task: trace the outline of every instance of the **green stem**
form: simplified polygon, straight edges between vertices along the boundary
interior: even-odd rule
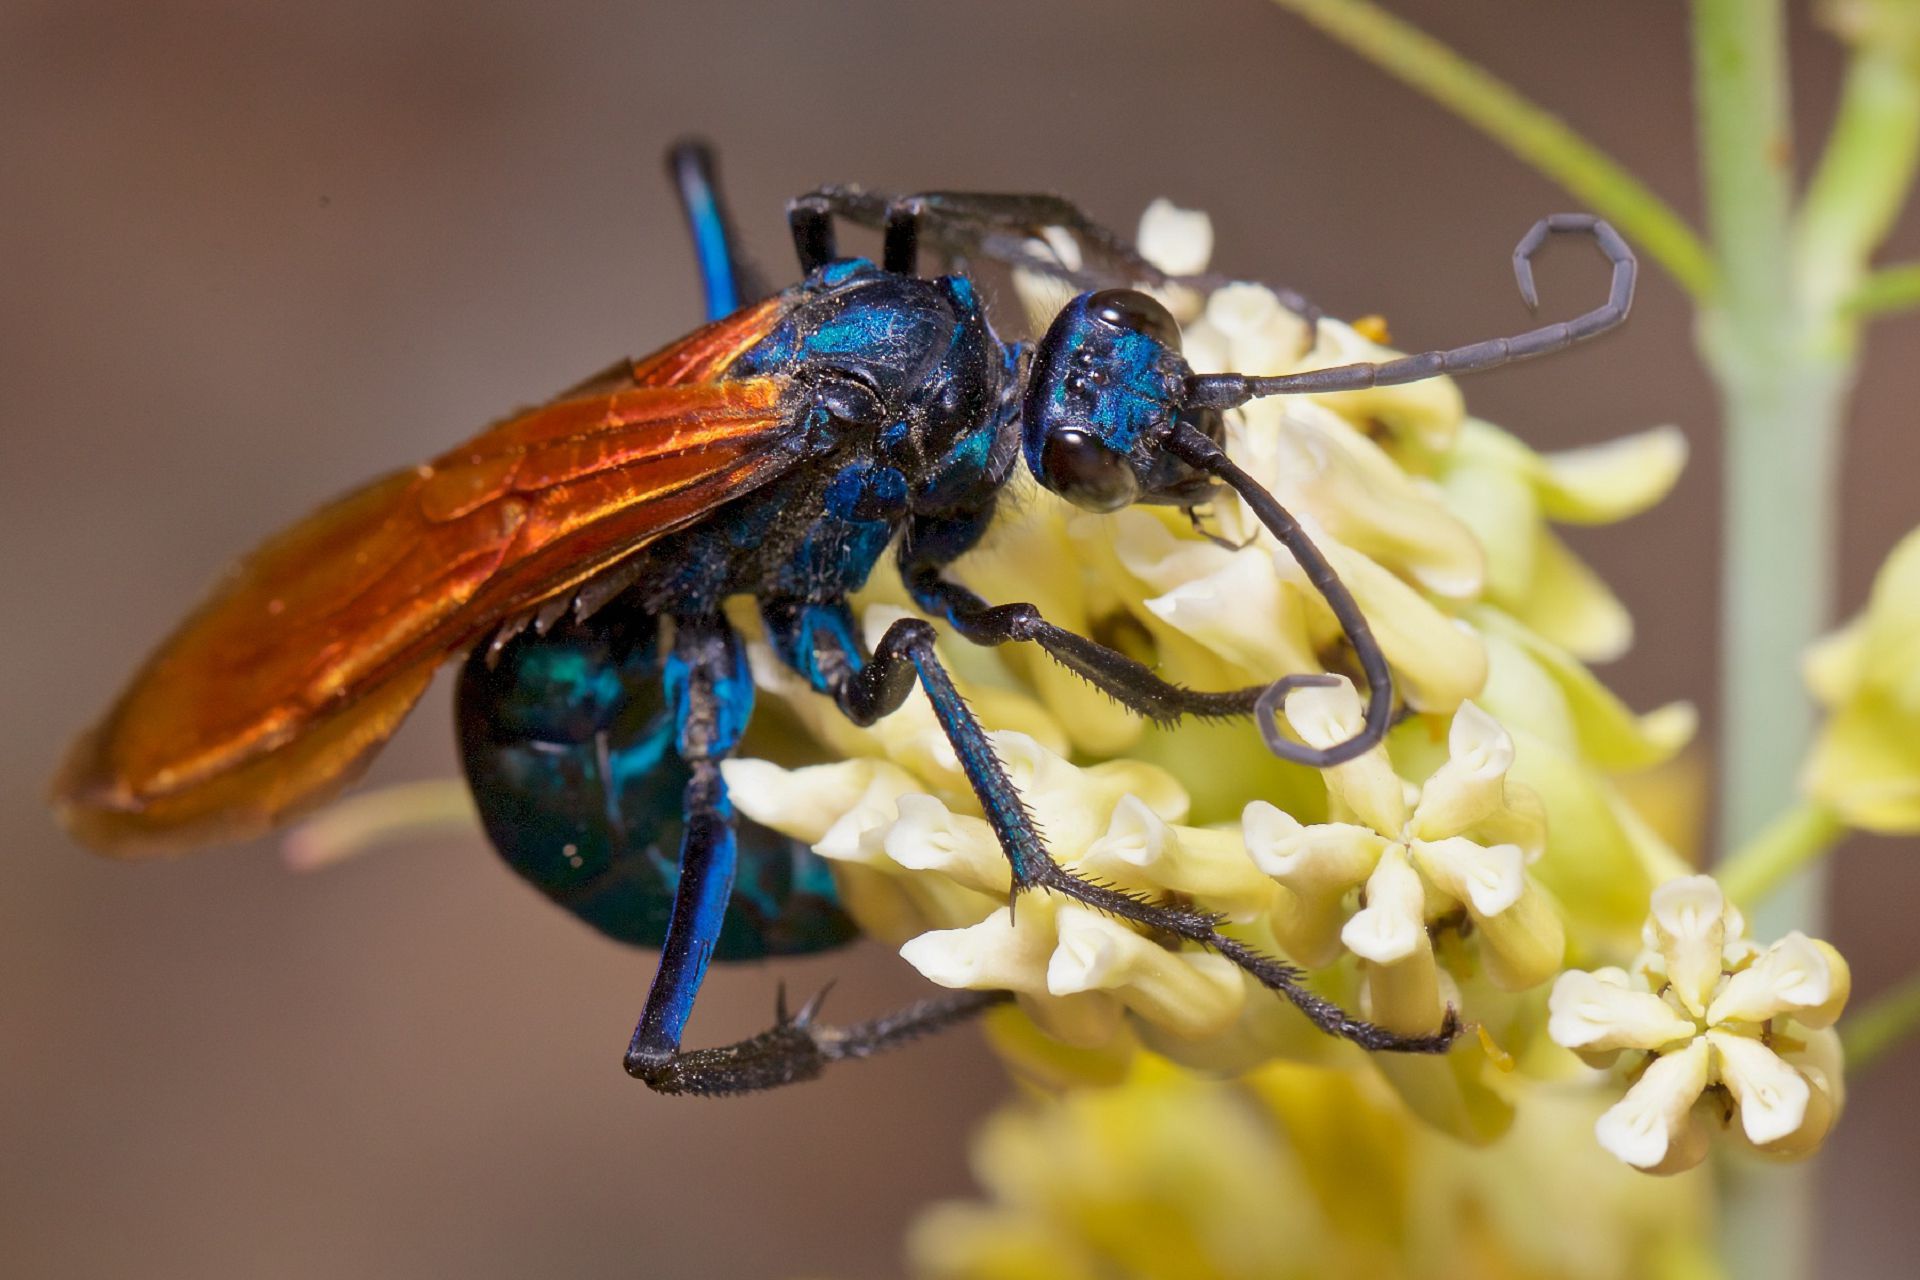
[[[1920,156],[1920,80],[1905,47],[1876,43],[1862,46],[1849,65],[1833,129],[1804,201],[1798,231],[1798,272],[1810,306],[1840,315],[1839,324],[1850,326],[1857,311],[1839,305],[1857,294],[1870,255],[1889,231],[1906,200]],[[1851,333],[1834,335],[1843,343],[1851,341]]]
[[[1714,873],[1726,895],[1744,910],[1754,909],[1784,882],[1827,853],[1847,831],[1846,825],[1834,811],[1817,803],[1807,801],[1778,816],[1748,842],[1722,860]]]
[[[1920,972],[1910,976],[1892,990],[1879,996],[1863,1009],[1849,1016],[1842,1025],[1841,1032],[1848,1074],[1863,1071],[1920,1028]]]
[[[1602,216],[1697,298],[1713,293],[1714,267],[1696,232],[1668,204],[1612,158],[1557,117],[1435,39],[1366,0],[1273,0],[1367,60],[1456,113],[1540,172],[1558,182],[1594,212]]]
[[[1708,223],[1723,289],[1700,317],[1697,340],[1723,400],[1725,589],[1722,622],[1720,839],[1723,847],[1737,847],[1760,832],[1784,796],[1795,795],[1796,773],[1813,728],[1813,709],[1798,680],[1798,657],[1829,615],[1829,568],[1834,555],[1838,434],[1851,376],[1851,365],[1832,345],[1818,342],[1794,275],[1791,235],[1791,142],[1782,0],[1694,0],[1695,86]],[[1722,1172],[1721,1255],[1730,1273],[1746,1280],[1786,1280],[1811,1274],[1814,1235],[1812,1181],[1805,1169],[1781,1170],[1725,1159]],[[1755,936],[1770,936],[1784,919],[1797,927],[1816,928],[1823,910],[1822,880],[1810,869],[1786,878],[1755,916]]]
[[[1878,270],[1867,276],[1844,302],[1843,309],[1856,318],[1908,309],[1920,304],[1920,264],[1904,264]]]

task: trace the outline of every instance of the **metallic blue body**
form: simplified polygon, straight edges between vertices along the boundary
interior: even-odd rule
[[[512,869],[550,899],[615,940],[663,949],[663,961],[636,1042],[658,1050],[677,1045],[707,963],[827,950],[855,936],[824,863],[806,847],[738,817],[716,767],[743,735],[753,706],[751,676],[719,608],[730,595],[758,598],[776,654],[823,693],[856,674],[866,660],[846,599],[914,520],[926,527],[921,541],[950,558],[976,540],[1018,450],[1019,351],[993,335],[970,283],[956,276],[930,280],[890,273],[860,259],[830,263],[784,294],[782,319],[722,376],[777,377],[788,385],[789,445],[797,462],[770,485],[643,549],[612,574],[596,610],[473,652],[462,671],[457,702],[464,766],[492,842]],[[731,275],[707,273],[709,305],[726,302]],[[959,707],[943,677],[942,720]],[[662,619],[674,638],[662,653]],[[982,734],[968,754],[988,752]]]

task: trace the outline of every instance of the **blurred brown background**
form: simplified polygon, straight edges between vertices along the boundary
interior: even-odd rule
[[[695,275],[658,162],[670,138],[697,129],[722,144],[737,216],[762,262],[788,277],[781,202],[814,184],[1061,190],[1123,228],[1159,193],[1214,213],[1221,269],[1295,285],[1339,315],[1386,311],[1403,343],[1462,342],[1521,322],[1504,263],[1517,233],[1568,199],[1475,135],[1260,2],[1105,2],[472,4],[411,0],[294,4],[8,0],[0,9],[0,532],[0,726],[0,1273],[25,1276],[890,1275],[913,1207],[969,1188],[963,1137],[1003,1084],[977,1037],[964,1032],[776,1096],[707,1104],[653,1098],[618,1069],[652,959],[605,944],[523,891],[479,846],[419,848],[299,879],[261,846],[158,867],[113,865],[72,848],[43,811],[40,792],[60,748],[232,554],[351,482],[433,452],[504,410],[682,333],[699,317]],[[1637,612],[1642,643],[1609,677],[1640,705],[1689,696],[1713,712],[1714,414],[1676,289],[1650,272],[1633,324],[1607,344],[1473,383],[1474,408],[1547,448],[1671,421],[1689,428],[1697,460],[1672,501],[1628,526],[1574,536]],[[1395,6],[1553,104],[1687,210],[1696,208],[1682,7],[1667,0],[1461,5],[1408,0]],[[1823,1166],[1829,1275],[1911,1275],[1920,1131],[1913,1046],[1863,1080]],[[1843,602],[1857,606],[1876,560],[1920,515],[1912,320],[1878,329],[1848,451]],[[1858,841],[1841,859],[1833,936],[1867,997],[1916,964],[1914,842]],[[837,975],[839,1012],[871,1011],[921,990],[901,961],[872,947],[782,971],[802,989]],[[771,1010],[774,972],[716,970],[692,1029],[698,1043],[758,1030]],[[454,767],[443,689],[377,767],[379,780],[442,775]],[[1822,36],[1796,31],[1803,147],[1823,128],[1839,60]],[[1575,264],[1546,268],[1548,307],[1598,284]]]

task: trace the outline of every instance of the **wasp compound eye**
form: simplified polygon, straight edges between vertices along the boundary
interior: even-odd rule
[[[1099,320],[1114,327],[1142,334],[1177,352],[1182,344],[1179,326],[1172,315],[1158,300],[1143,292],[1127,289],[1110,289],[1093,293],[1087,303],[1089,313]]]
[[[1138,494],[1138,481],[1127,457],[1113,450],[1088,433],[1073,429],[1061,429],[1050,434],[1043,448],[1041,461],[1044,480],[1048,487],[1076,505],[1094,512],[1114,511],[1133,502]]]

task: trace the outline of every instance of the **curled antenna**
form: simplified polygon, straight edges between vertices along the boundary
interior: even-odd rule
[[[1323,674],[1295,674],[1284,677],[1264,692],[1255,706],[1259,727],[1268,748],[1283,759],[1320,769],[1352,760],[1381,741],[1393,720],[1393,690],[1389,665],[1361,609],[1326,558],[1293,517],[1266,489],[1229,459],[1223,449],[1202,432],[1184,423],[1177,423],[1164,446],[1193,467],[1211,474],[1235,490],[1247,503],[1259,520],[1289,550],[1331,609],[1354,650],[1369,687],[1363,727],[1350,738],[1324,748],[1301,745],[1281,735],[1278,718],[1287,696],[1296,688],[1335,685],[1340,677]]]
[[[1574,319],[1532,329],[1521,334],[1379,362],[1355,363],[1264,378],[1231,373],[1189,376],[1184,383],[1184,410],[1233,408],[1259,397],[1290,394],[1322,394],[1415,382],[1437,376],[1474,373],[1557,351],[1615,328],[1628,317],[1637,277],[1637,260],[1629,247],[1608,223],[1588,214],[1555,214],[1538,221],[1522,238],[1512,254],[1516,284],[1529,310],[1538,306],[1531,259],[1550,234],[1587,233],[1613,268],[1609,296],[1602,305]],[[1350,738],[1323,748],[1304,746],[1283,736],[1278,721],[1288,695],[1296,688],[1336,684],[1338,677],[1321,674],[1289,674],[1266,690],[1256,704],[1259,727],[1268,748],[1283,759],[1320,769],[1348,761],[1377,745],[1394,722],[1391,674],[1386,658],[1357,603],[1295,518],[1202,432],[1176,421],[1164,445],[1190,465],[1212,474],[1235,490],[1299,564],[1330,607],[1353,648],[1369,687],[1363,726]]]
[[[1538,305],[1530,260],[1550,234],[1583,233],[1590,235],[1613,269],[1610,293],[1606,303],[1574,319],[1536,328],[1514,336],[1376,362],[1354,363],[1277,376],[1258,377],[1235,374],[1193,375],[1186,380],[1187,408],[1234,408],[1256,398],[1287,394],[1321,394],[1409,383],[1443,375],[1463,376],[1554,352],[1614,329],[1628,317],[1637,277],[1637,260],[1629,247],[1608,223],[1588,214],[1554,214],[1537,222],[1520,241],[1513,254],[1514,273],[1521,296],[1531,310]]]

